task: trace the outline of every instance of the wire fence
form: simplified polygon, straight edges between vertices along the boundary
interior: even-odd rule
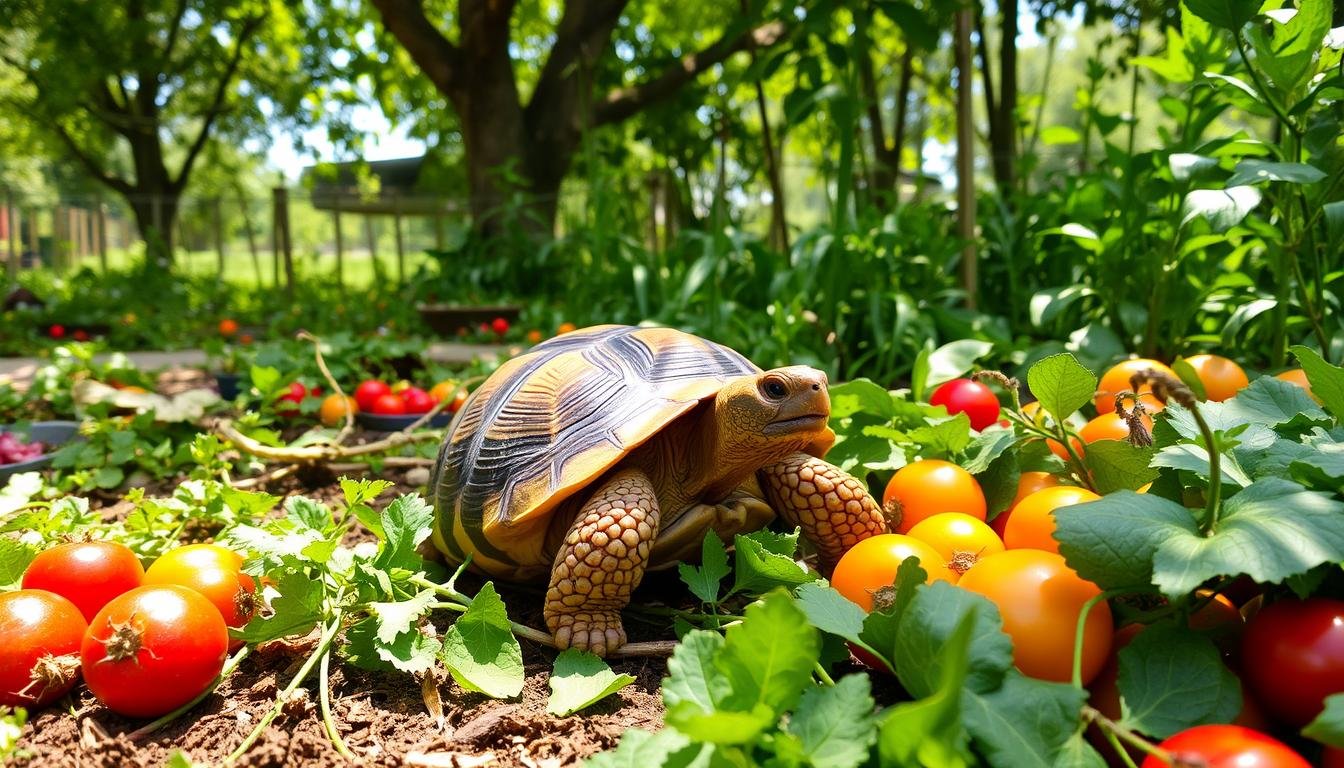
[[[174,269],[184,274],[207,275],[234,282],[262,285],[283,283],[288,273],[297,272],[302,276],[329,275],[341,283],[359,284],[382,279],[405,279],[427,258],[426,251],[451,248],[461,241],[469,224],[465,201],[444,196],[382,196],[373,198],[313,193],[306,189],[276,188],[269,198],[246,196],[185,197],[177,201],[177,215],[167,238],[172,246]],[[87,268],[105,270],[125,268],[144,256],[145,243],[127,199],[63,194],[53,202],[30,203],[20,191],[10,190],[0,195],[0,262],[12,283],[23,270],[46,269],[65,271]],[[151,211],[168,211],[173,201],[167,198],[139,197],[134,201]]]

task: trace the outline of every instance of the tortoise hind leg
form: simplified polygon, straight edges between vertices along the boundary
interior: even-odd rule
[[[654,539],[658,532],[659,510],[652,485],[645,474],[635,468],[617,472],[598,488],[578,514],[556,556],[544,608],[545,622],[561,648],[574,647],[602,656],[622,646],[627,641],[620,614],[643,575]]]
[[[828,571],[851,546],[868,537],[887,532],[887,523],[878,504],[868,492],[864,483],[837,467],[811,455],[799,452],[759,471],[758,475],[767,500],[780,516],[790,524],[800,527],[804,536],[816,546],[824,569]]]

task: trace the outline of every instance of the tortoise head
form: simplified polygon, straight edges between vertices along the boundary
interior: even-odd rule
[[[715,398],[715,419],[718,460],[729,465],[750,464],[750,468],[734,466],[751,471],[804,448],[827,435],[830,406],[826,373],[807,366],[790,366],[734,379],[722,388]]]

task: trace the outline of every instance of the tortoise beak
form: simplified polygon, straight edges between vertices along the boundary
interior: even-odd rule
[[[803,365],[779,370],[786,374],[789,385],[790,394],[780,405],[776,418],[766,425],[763,432],[768,435],[819,431],[825,428],[829,419],[830,405],[826,374],[823,372]]]

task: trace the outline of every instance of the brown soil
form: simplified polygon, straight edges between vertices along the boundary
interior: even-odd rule
[[[495,700],[463,690],[448,678],[438,683],[444,718],[440,724],[429,713],[419,683],[408,676],[371,673],[337,663],[332,665],[331,692],[335,719],[343,739],[358,758],[353,764],[374,766],[569,766],[596,752],[613,747],[627,728],[658,729],[664,713],[658,686],[667,669],[664,659],[627,659],[610,664],[615,671],[636,676],[636,682],[578,715],[559,719],[545,713],[553,651],[522,642],[527,678],[522,695],[510,700]],[[124,718],[108,711],[82,686],[66,702],[32,714],[19,746],[25,754],[14,765],[113,768],[117,766],[163,766],[179,749],[196,763],[214,765],[235,749],[274,703],[277,692],[296,674],[306,648],[281,643],[257,649],[211,696],[179,720],[135,742],[128,735],[146,722]],[[288,708],[236,765],[260,768],[271,766],[344,766],[352,763],[338,754],[325,734],[317,702],[317,677],[314,673]],[[514,620],[541,627],[540,585],[501,585],[500,590]],[[339,486],[329,477],[288,478],[272,484],[267,490],[333,502],[341,496]],[[685,591],[676,589],[675,578],[654,578],[639,593],[640,602],[654,601],[664,593],[672,600],[684,600]],[[671,639],[671,628],[627,620],[632,639]],[[381,500],[419,490],[404,483],[404,472],[388,472],[387,477],[398,482]],[[481,583],[468,577],[459,586],[473,592]],[[114,503],[106,508],[110,517],[118,511]]]

